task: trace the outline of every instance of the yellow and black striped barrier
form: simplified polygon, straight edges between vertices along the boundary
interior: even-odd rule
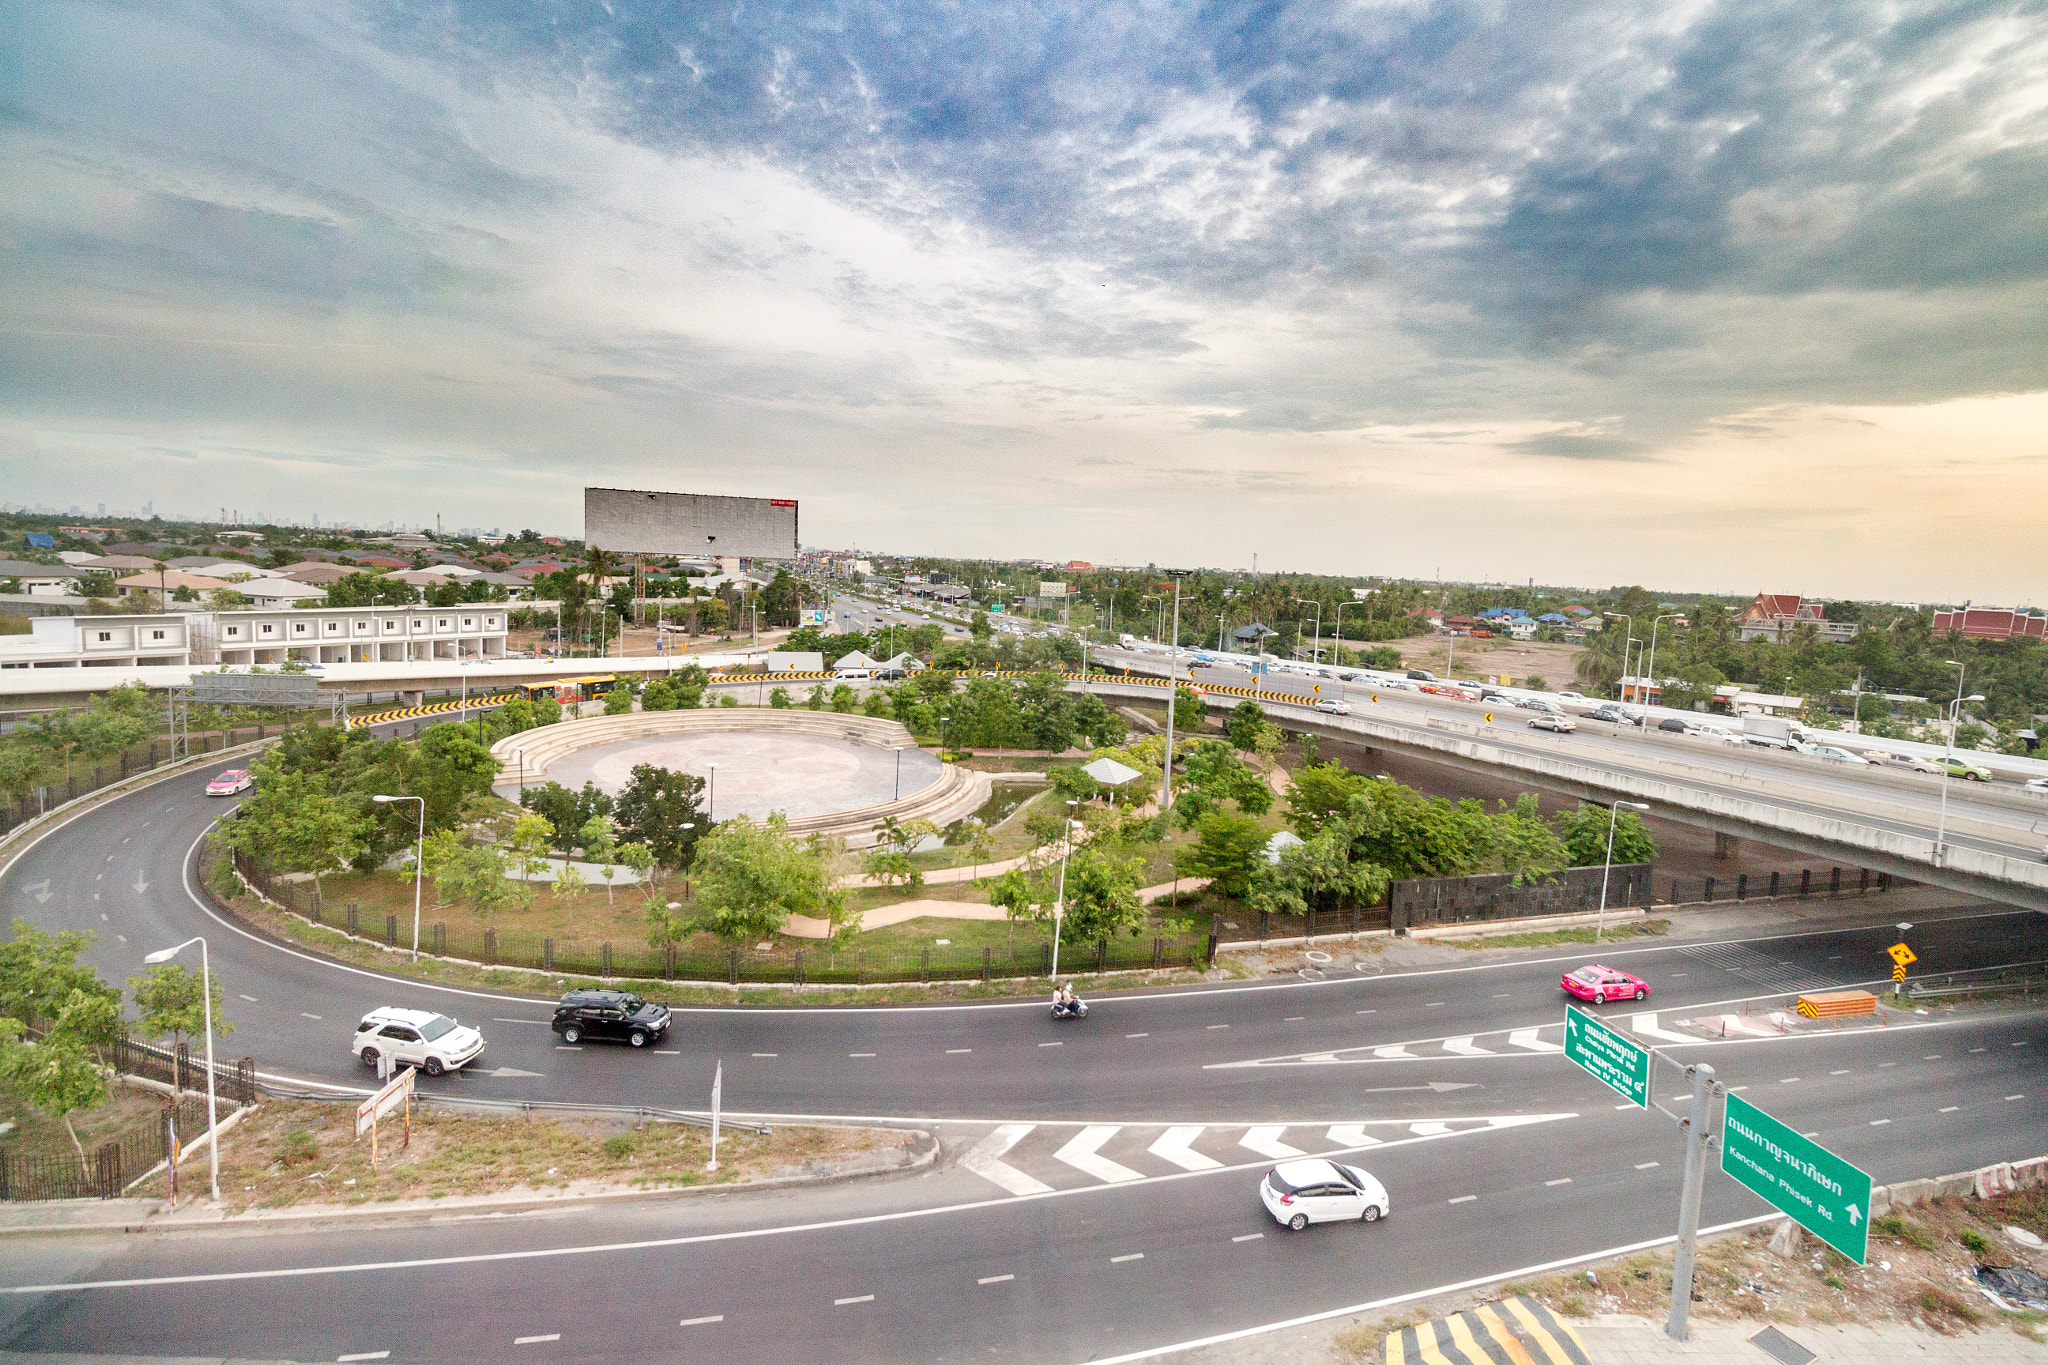
[[[1501,1361],[1528,1361],[1535,1365],[1591,1365],[1585,1347],[1572,1329],[1536,1300],[1518,1296],[1388,1334],[1381,1349],[1385,1365],[1492,1365]]]
[[[511,697],[503,696],[478,696],[465,702],[460,700],[430,703],[419,706],[349,717],[348,727],[352,729],[374,726],[409,719],[458,711],[493,709],[504,704]]]

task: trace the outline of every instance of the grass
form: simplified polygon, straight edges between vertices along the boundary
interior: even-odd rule
[[[84,1147],[90,1152],[98,1143],[124,1136],[142,1126],[161,1123],[166,1100],[151,1091],[113,1083],[103,1104],[71,1115],[71,1123]],[[76,1160],[77,1152],[62,1121],[48,1118],[5,1090],[0,1090],[0,1120],[11,1120],[15,1126],[0,1139],[0,1149],[15,1157],[63,1157]]]
[[[1596,941],[1594,928],[1587,927],[1463,938],[1438,938],[1435,942],[1472,951],[1500,948],[1549,947],[1570,944],[1589,944]],[[1598,941],[1603,942],[1662,935],[1668,932],[1671,922],[1667,920],[1642,920],[1626,922],[1607,928]]]
[[[220,1181],[224,1200],[233,1212],[313,1204],[344,1205],[529,1191],[543,1193],[602,1188],[649,1189],[735,1184],[792,1174],[877,1153],[908,1141],[904,1133],[868,1128],[778,1127],[769,1137],[728,1129],[720,1141],[718,1172],[707,1172],[709,1134],[691,1126],[625,1120],[529,1118],[451,1113],[420,1104],[413,1107],[410,1146],[403,1145],[404,1120],[395,1114],[382,1122],[379,1138],[381,1162],[372,1167],[370,1140],[353,1138],[354,1105],[271,1100],[249,1114],[222,1142]],[[137,1193],[163,1195],[166,1185],[161,1174]],[[188,1168],[183,1188],[192,1189]]]

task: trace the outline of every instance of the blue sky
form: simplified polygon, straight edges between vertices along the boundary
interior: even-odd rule
[[[266,512],[577,530],[584,482],[802,498],[806,540],[889,549],[1428,575],[2013,602],[2048,597],[2048,562],[2032,549],[2048,483],[2048,13],[2038,4],[634,4],[18,4],[0,27],[0,452],[8,500],[262,509]]]

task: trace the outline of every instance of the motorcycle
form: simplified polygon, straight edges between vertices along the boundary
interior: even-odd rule
[[[1075,1000],[1071,1005],[1065,1002],[1056,1002],[1051,1007],[1051,1017],[1056,1020],[1085,1017],[1088,1009],[1085,1001]]]

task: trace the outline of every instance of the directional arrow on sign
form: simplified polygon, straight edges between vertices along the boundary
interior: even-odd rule
[[[1853,1227],[1861,1221],[1861,1212],[1854,1204],[1846,1205],[1848,1219]]]
[[[46,903],[50,898],[49,881],[45,879],[36,883],[24,885],[22,889],[25,894],[32,895],[38,903]]]

